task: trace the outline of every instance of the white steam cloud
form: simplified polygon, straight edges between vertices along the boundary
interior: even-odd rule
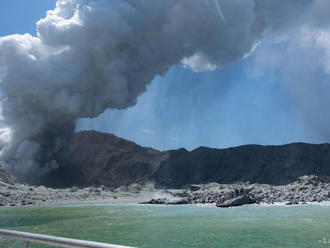
[[[195,71],[215,70],[231,62],[245,57],[252,52],[263,37],[283,37],[304,25],[323,27],[328,15],[323,9],[327,1],[315,0],[293,0],[289,1],[265,0],[226,0],[222,1],[176,0],[58,0],[55,9],[47,12],[47,16],[37,23],[38,36],[14,35],[0,38],[0,86],[3,94],[1,103],[3,119],[1,127],[10,128],[10,140],[2,150],[2,159],[6,166],[20,178],[31,181],[43,174],[59,166],[65,166],[65,151],[75,127],[76,120],[83,117],[96,117],[108,108],[122,109],[136,104],[137,97],[142,94],[157,75],[164,75],[170,67],[181,62]],[[319,40],[320,47],[327,43],[328,36],[324,35]],[[318,19],[314,19],[314,12],[318,12]],[[328,60],[325,69],[330,69]]]

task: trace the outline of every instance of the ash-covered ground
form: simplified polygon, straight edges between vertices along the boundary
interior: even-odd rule
[[[152,186],[146,185],[142,186],[138,185],[131,185],[126,187],[122,187],[112,190],[104,186],[98,187],[91,187],[81,188],[75,187],[60,189],[49,188],[44,186],[32,186],[21,184],[9,184],[0,182],[0,206],[14,206],[37,205],[55,205],[78,204],[103,204],[126,203],[137,203],[152,198],[154,195],[155,191]]]
[[[220,207],[229,207],[255,203],[256,204],[265,204],[284,203],[288,205],[297,204],[304,204],[314,202],[330,201],[330,177],[324,176],[304,176],[299,178],[293,183],[282,186],[274,186],[266,184],[235,183],[231,184],[222,184],[214,183],[190,185],[185,189],[155,189],[152,184],[143,184],[145,185],[134,184],[127,186],[121,186],[115,189],[111,189],[105,186],[80,188],[76,187],[61,189],[55,189],[42,186],[32,186],[14,183],[11,184],[0,182],[0,206],[48,205],[83,204],[104,204],[127,203],[158,204],[208,204],[213,203]]]

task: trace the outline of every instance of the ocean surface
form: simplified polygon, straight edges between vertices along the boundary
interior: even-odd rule
[[[81,206],[24,207],[0,207],[0,228],[4,228],[43,234],[111,243],[137,247],[160,248],[177,248],[240,247],[263,248],[272,247],[309,247],[330,247],[330,206],[315,206],[311,205],[299,206],[245,206],[236,208],[220,209],[210,205],[184,205],[180,206],[136,205],[87,205]],[[0,248],[6,248],[23,247],[21,242],[0,238]],[[48,247],[41,245],[32,245],[29,247]]]

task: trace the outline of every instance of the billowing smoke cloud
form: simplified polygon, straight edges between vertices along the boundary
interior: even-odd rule
[[[27,178],[31,180],[59,166],[65,166],[65,151],[75,127],[76,120],[83,117],[95,117],[108,108],[122,109],[135,105],[137,97],[142,94],[157,75],[164,75],[170,67],[181,62],[195,71],[215,70],[233,61],[246,57],[254,51],[261,38],[284,39],[303,25],[322,27],[328,17],[323,10],[326,1],[317,0],[313,1],[303,0],[282,1],[258,0],[204,0],[58,0],[55,9],[48,12],[46,17],[37,23],[38,36],[34,37],[28,34],[22,35],[13,35],[0,38],[0,85],[3,95],[1,104],[3,117],[2,126],[10,129],[11,139],[2,151],[3,162],[20,178]],[[318,20],[314,19],[313,13],[319,11]]]

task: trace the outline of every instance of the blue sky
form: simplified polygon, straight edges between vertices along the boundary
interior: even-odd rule
[[[0,0],[0,34],[1,36],[18,33],[20,34],[27,33],[36,34],[35,24],[40,18],[44,17],[48,9],[54,9],[56,1],[54,0],[27,0],[29,1],[21,0]]]
[[[172,67],[165,77],[156,77],[145,94],[140,97],[136,106],[123,110],[106,110],[99,118],[79,120],[77,130],[92,129],[111,133],[132,140],[141,145],[148,146],[163,150],[184,147],[191,149],[201,146],[216,147],[220,148],[245,144],[281,144],[300,141],[317,143],[329,141],[327,136],[317,131],[297,106],[295,99],[286,85],[282,83],[283,78],[277,75],[277,70],[270,68],[265,68],[261,74],[256,67],[260,54],[266,51],[277,48],[263,42],[254,54],[247,58],[230,64],[219,70],[212,72],[196,73],[179,65]],[[55,7],[55,0],[0,0],[0,36],[8,35],[16,33],[29,33],[36,35],[35,22],[45,16],[46,10]],[[315,110],[322,111],[323,107]]]

